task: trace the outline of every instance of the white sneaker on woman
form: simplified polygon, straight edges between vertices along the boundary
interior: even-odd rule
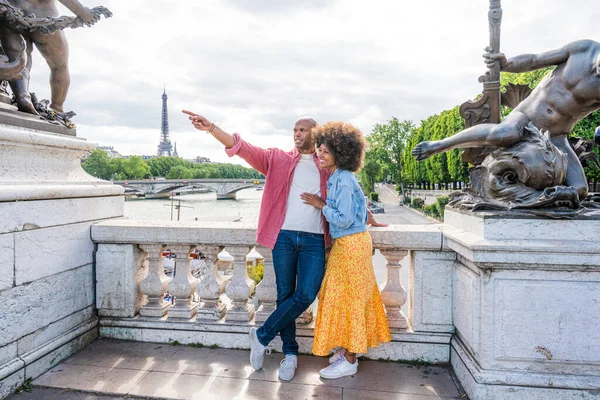
[[[358,362],[357,359],[354,363],[350,363],[345,356],[343,356],[327,367],[319,371],[320,376],[325,379],[335,379],[356,374],[358,366]]]

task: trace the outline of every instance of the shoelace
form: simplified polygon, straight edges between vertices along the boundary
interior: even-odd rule
[[[283,366],[289,364],[293,364],[294,369],[295,368],[297,367],[296,360],[298,360],[294,357],[288,357],[286,356],[282,361],[281,359],[280,365]]]
[[[333,369],[337,369],[341,364],[343,364],[346,360],[345,356],[343,356],[333,362],[331,365],[332,370]]]
[[[345,355],[346,351],[346,349],[345,349],[341,348],[343,349],[338,350],[334,353],[334,357],[335,355],[339,360],[339,357],[342,357]],[[339,353],[339,356],[338,355]]]

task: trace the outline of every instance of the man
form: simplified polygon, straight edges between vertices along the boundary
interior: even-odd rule
[[[540,130],[549,131],[553,144],[566,154],[568,162],[566,185],[576,188],[581,201],[588,195],[587,181],[582,166],[568,141],[568,136],[576,123],[594,111],[600,109],[600,43],[590,40],[582,40],[568,44],[560,49],[536,55],[532,54],[521,55],[507,60],[503,53],[484,53],[487,65],[492,65],[499,60],[502,71],[511,72],[525,72],[556,65],[556,69],[547,75],[527,98],[522,101],[500,124],[482,124],[474,126],[443,140],[419,143],[411,153],[420,161],[435,154],[457,148],[493,146],[500,147],[509,147],[523,140],[525,126],[531,121]]]
[[[67,96],[70,83],[70,79],[68,67],[68,44],[65,34],[60,30],[51,34],[43,34],[39,32],[27,32],[14,30],[4,24],[0,24],[0,39],[4,50],[10,61],[17,60],[21,51],[21,34],[25,40],[27,48],[27,63],[22,77],[10,80],[9,83],[16,99],[18,110],[32,114],[37,114],[30,97],[29,90],[29,78],[32,65],[31,55],[34,43],[50,67],[51,102],[48,108],[62,113],[64,102]],[[56,0],[7,0],[10,4],[20,9],[27,15],[33,14],[39,18],[59,16]],[[76,0],[58,0],[89,26],[98,21],[100,17]]]
[[[288,152],[275,148],[264,149],[252,145],[243,140],[239,134],[229,134],[200,115],[184,110],[195,128],[209,133],[224,145],[229,156],[238,155],[266,177],[257,230],[257,244],[273,249],[273,261],[277,287],[277,308],[260,328],[250,328],[250,360],[252,367],[257,370],[262,368],[265,352],[270,351],[268,345],[279,332],[283,345],[284,358],[279,369],[279,379],[287,381],[294,377],[297,364],[298,347],[295,320],[315,301],[324,275],[325,263],[325,249],[330,246],[330,239],[325,219],[319,210],[303,202],[300,195],[306,192],[314,194],[326,200],[326,183],[330,173],[327,169],[320,169],[310,131],[318,124],[312,117],[302,117],[294,125],[294,148]],[[373,219],[371,214],[369,223],[379,226]]]

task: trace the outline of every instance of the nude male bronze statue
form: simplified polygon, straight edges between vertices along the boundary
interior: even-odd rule
[[[485,123],[468,128],[450,137],[437,141],[427,141],[419,144],[411,151],[417,160],[423,160],[435,154],[458,148],[477,148],[481,147],[506,148],[513,146],[522,141],[528,133],[526,127],[531,123],[541,131],[548,131],[552,143],[566,156],[567,166],[563,185],[575,189],[580,200],[584,200],[588,193],[587,180],[582,166],[568,141],[568,136],[577,122],[596,110],[600,109],[600,43],[592,40],[581,40],[570,43],[559,49],[539,54],[526,54],[507,59],[503,53],[488,53],[484,54],[488,66],[499,62],[501,70],[509,72],[526,72],[550,66],[557,66],[539,84],[504,120],[497,124]]]

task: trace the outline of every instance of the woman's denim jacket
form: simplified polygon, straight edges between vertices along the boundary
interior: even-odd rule
[[[326,205],[323,207],[322,212],[329,223],[331,238],[336,238],[366,231],[367,229],[367,207],[364,195],[354,174],[347,170],[337,169],[329,178],[327,184],[327,192]]]

